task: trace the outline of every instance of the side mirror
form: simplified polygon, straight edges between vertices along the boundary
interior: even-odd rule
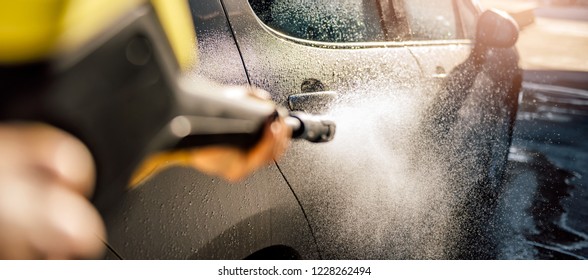
[[[506,48],[512,47],[517,41],[519,33],[519,28],[517,22],[509,15],[501,10],[491,9],[482,13],[478,19],[477,25],[476,44],[487,47]]]

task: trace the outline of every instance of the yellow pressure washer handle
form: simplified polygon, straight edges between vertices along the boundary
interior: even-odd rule
[[[174,24],[165,24],[168,20],[179,18],[178,10],[174,10],[173,3],[182,3],[187,13],[186,1],[137,1],[104,0],[34,1],[23,0],[2,2],[0,19],[6,12],[6,7],[14,6],[13,12],[28,14],[26,9],[34,6],[12,4],[34,2],[50,14],[36,19],[43,12],[39,9],[18,21],[16,30],[1,19],[0,35],[4,38],[10,38],[10,46],[1,43],[0,74],[1,93],[0,121],[38,121],[51,124],[75,135],[90,149],[96,163],[97,181],[93,203],[102,211],[124,192],[132,174],[143,159],[154,152],[196,147],[213,144],[225,144],[246,149],[255,145],[261,137],[265,124],[277,116],[275,105],[253,99],[235,100],[224,95],[223,88],[203,80],[190,81],[180,80],[182,66],[186,68],[195,49],[192,20],[186,22],[188,34],[174,35]],[[18,37],[18,32],[44,33],[40,38],[28,33]],[[68,14],[71,10],[84,12]],[[105,2],[116,6],[102,6]]]
[[[33,0],[0,0],[0,57],[0,65],[16,65],[40,61],[57,59],[93,45],[97,39],[105,33],[116,28],[117,23],[146,4],[150,4],[154,9],[158,19],[165,31],[166,37],[170,44],[178,64],[184,69],[190,66],[195,59],[196,51],[196,39],[191,16],[187,1],[183,0]]]
[[[287,122],[293,130],[293,137],[315,142],[327,142],[334,138],[335,123],[303,113],[289,114],[270,102],[263,102],[253,97],[234,100],[224,88],[205,80],[181,80],[181,70],[189,66],[196,50],[194,32],[186,1],[178,0],[127,1],[113,0],[28,0],[0,2],[0,38],[8,40],[10,44],[0,46],[0,84],[3,89],[0,93],[0,121],[37,121],[54,125],[76,136],[90,149],[96,165],[97,179],[93,201],[99,210],[106,210],[125,190],[129,182],[140,180],[132,175],[145,159],[160,152],[173,151],[175,155],[183,155],[182,150],[209,145],[227,145],[248,150],[259,142],[266,125],[280,115],[287,118]],[[22,17],[13,17],[11,27],[1,16],[9,9]],[[160,156],[159,160],[179,160]]]

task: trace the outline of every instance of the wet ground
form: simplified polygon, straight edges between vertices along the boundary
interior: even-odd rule
[[[500,258],[509,259],[588,259],[588,91],[586,85],[576,85],[584,90],[561,88],[558,84],[543,85],[527,80],[521,97],[509,160],[505,194],[499,206],[500,220],[505,225],[499,234],[501,242]],[[588,83],[588,72],[584,77]]]

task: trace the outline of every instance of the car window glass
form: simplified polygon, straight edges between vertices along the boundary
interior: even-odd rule
[[[377,1],[369,0],[341,0],[337,1],[329,0],[250,0],[250,4],[258,16],[269,26],[288,35],[303,39],[327,42],[353,42],[382,41],[384,38],[381,27],[378,21],[378,10],[375,5]]]
[[[276,0],[249,0],[254,11],[263,22],[272,28],[287,35],[307,40],[327,42],[376,42],[387,41],[457,39],[461,36],[457,27],[452,0],[439,0],[433,1],[421,0]]]
[[[436,40],[457,39],[458,37],[453,4],[451,0],[438,0],[434,1],[426,0],[402,0],[404,13],[409,25],[411,38],[413,40]]]

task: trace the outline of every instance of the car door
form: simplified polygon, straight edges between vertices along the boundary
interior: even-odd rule
[[[449,91],[444,89],[446,78],[468,74],[460,65],[468,56],[476,13],[471,13],[467,23],[459,8],[462,1],[437,1],[433,3],[421,1],[374,0],[357,1],[223,0],[250,82],[269,91],[276,102],[292,109],[323,113],[336,121],[338,130],[334,141],[319,146],[296,141],[284,159],[277,164],[302,204],[324,258],[394,259],[403,258],[443,258],[461,256],[452,252],[458,242],[462,224],[458,218],[461,201],[454,186],[460,172],[468,171],[478,187],[478,172],[487,173],[476,166],[454,170],[446,162],[456,163],[456,154],[467,138],[463,132],[477,125],[472,122],[458,122],[446,143],[440,143],[423,136],[421,123],[434,102]],[[466,110],[457,110],[461,119],[462,111],[485,110],[479,98],[467,98],[469,103]],[[466,153],[460,161],[475,159],[476,153]],[[459,91],[470,97],[471,84]],[[443,151],[433,146],[453,147]],[[486,143],[489,139],[485,138],[475,143]],[[472,180],[465,180],[463,185],[469,186]],[[442,109],[434,116],[443,116]]]
[[[419,42],[405,41],[406,26],[393,26],[387,30],[379,19],[387,12],[392,12],[392,6],[385,12],[385,5],[392,5],[394,1],[253,1],[223,0],[251,83],[269,91],[277,103],[303,110],[320,111],[310,105],[315,101],[323,104],[324,90],[336,95],[322,110],[337,122],[337,134],[334,141],[318,146],[296,141],[286,156],[278,165],[299,198],[306,212],[324,258],[393,258],[422,258],[441,257],[444,251],[436,244],[444,241],[442,193],[436,189],[443,177],[434,166],[416,165],[412,162],[415,150],[424,148],[416,135],[419,118],[434,92],[410,48]],[[443,58],[448,71],[467,56],[468,45],[462,41],[451,44],[450,57]],[[310,102],[298,103],[298,96],[302,92]],[[304,85],[309,83],[319,83],[309,91]]]

